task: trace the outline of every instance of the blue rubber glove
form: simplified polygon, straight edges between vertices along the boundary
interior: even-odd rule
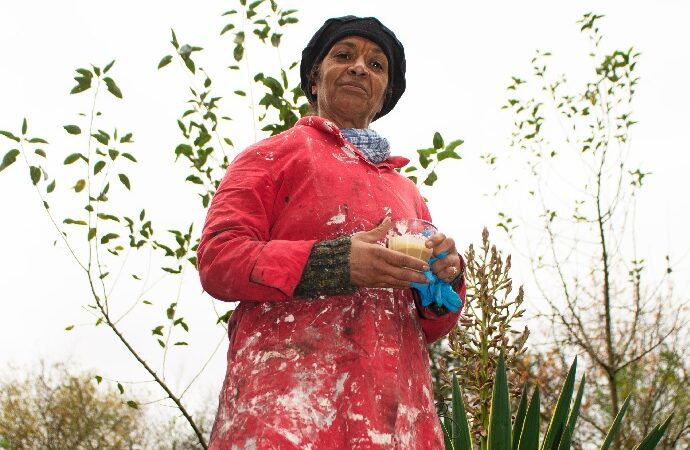
[[[437,277],[430,269],[423,273],[428,280],[427,284],[411,282],[411,287],[417,290],[419,294],[422,306],[427,307],[435,302],[438,306],[443,306],[450,311],[454,313],[462,306],[463,302],[452,288],[448,282]],[[447,256],[447,252],[443,252],[436,257],[432,257],[428,260],[430,268],[434,262]]]

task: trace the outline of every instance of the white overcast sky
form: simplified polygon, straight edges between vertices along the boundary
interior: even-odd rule
[[[643,54],[639,66],[640,85],[634,111],[639,124],[633,131],[633,151],[645,169],[654,173],[640,201],[641,219],[638,239],[652,261],[668,253],[678,262],[677,283],[687,287],[690,271],[688,230],[690,151],[689,137],[690,7],[686,1],[634,2],[625,1],[515,2],[287,1],[281,7],[298,9],[299,24],[288,29],[280,52],[284,64],[298,59],[302,47],[327,17],[349,14],[377,16],[399,36],[407,51],[408,89],[395,110],[373,126],[392,141],[394,152],[412,157],[415,149],[429,145],[434,131],[441,131],[447,139],[463,138],[462,161],[448,164],[435,188],[426,192],[436,223],[464,247],[479,240],[481,227],[495,224],[496,205],[483,196],[492,185],[491,173],[479,163],[479,155],[489,152],[498,154],[508,147],[512,117],[501,109],[511,75],[527,75],[535,49],[553,51],[555,70],[568,73],[576,80],[586,76],[588,43],[574,22],[590,10],[607,16],[601,21],[606,49],[634,47]],[[184,167],[172,165],[172,149],[181,141],[175,121],[184,109],[187,79],[179,65],[156,71],[158,60],[171,51],[169,28],[175,28],[180,42],[205,47],[196,60],[214,76],[216,93],[233,100],[232,90],[244,87],[223,68],[231,64],[232,37],[218,35],[225,22],[220,13],[236,6],[230,1],[49,1],[27,0],[0,3],[0,42],[4,43],[0,66],[0,129],[18,131],[25,116],[29,121],[29,133],[48,139],[55,175],[65,172],[59,163],[79,142],[67,139],[61,125],[78,122],[77,112],[88,109],[88,96],[69,96],[74,68],[92,63],[102,66],[115,58],[112,74],[126,96],[122,102],[105,98],[99,109],[105,113],[104,128],[134,132],[136,144],[132,148],[141,162],[131,177],[135,196],[111,196],[120,208],[137,211],[145,205],[162,232],[166,227],[203,221],[203,213],[190,190],[180,182]],[[84,325],[66,333],[65,326],[92,322],[83,307],[90,299],[84,279],[62,245],[52,246],[56,237],[30,184],[23,161],[0,173],[1,218],[0,223],[0,365],[64,360],[84,368],[94,368],[110,378],[141,380],[142,374],[106,329]],[[179,302],[191,325],[190,349],[173,353],[168,362],[168,374],[176,385],[183,386],[220,341],[221,346],[194,390],[194,398],[215,397],[225,366],[223,331],[212,325],[212,301],[202,295],[195,274],[189,272]],[[150,339],[150,330],[162,316],[134,315],[122,326],[156,363],[160,363],[159,352]],[[241,130],[249,115],[246,104],[225,102],[226,111],[240,124],[229,131],[238,147],[252,142],[253,133]],[[152,294],[166,304],[178,288],[174,281],[163,278]],[[52,198],[56,210],[69,207],[66,179]],[[121,305],[128,305],[132,294],[124,288],[113,292]],[[0,137],[0,158],[11,148],[11,142]],[[518,277],[529,278],[525,266],[516,268]]]

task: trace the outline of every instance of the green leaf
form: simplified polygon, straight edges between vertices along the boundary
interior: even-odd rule
[[[629,406],[631,398],[631,395],[628,395],[625,400],[622,406],[619,410],[611,426],[608,431],[604,441],[601,446],[599,450],[609,450],[610,447],[620,427],[623,418]]]
[[[64,225],[65,224],[70,224],[75,225],[86,226],[87,224],[88,223],[82,220],[77,220],[69,218],[67,218],[63,220]]]
[[[189,181],[195,184],[203,185],[203,181],[197,176],[192,174],[193,175],[189,175],[186,179],[186,181]]]
[[[17,142],[20,142],[20,138],[17,137],[8,131],[0,130],[0,135],[2,135]]]
[[[180,144],[175,148],[176,160],[180,155],[184,155],[190,158],[193,157],[193,150],[191,146],[187,144]]]
[[[160,69],[168,65],[172,60],[172,55],[165,55],[160,61],[158,65],[158,69]]]
[[[35,154],[36,154],[43,157],[44,158],[48,157],[47,156],[44,150],[40,149],[35,149]]]
[[[81,133],[81,129],[78,126],[74,125],[66,125],[63,127],[69,134],[76,135],[77,135]]]
[[[118,176],[122,184],[129,190],[131,190],[129,178],[124,174],[119,174]]]
[[[54,191],[56,184],[56,183],[55,179],[50,182],[52,183],[49,183],[46,190],[47,190],[47,193],[51,193]]]
[[[184,61],[185,65],[192,74],[195,74],[195,70],[196,70],[194,61],[190,58],[184,59]]]
[[[115,60],[113,60],[105,66],[103,70],[103,72],[104,74],[108,72],[111,69],[115,62]]]
[[[77,153],[74,153],[68,156],[67,156],[63,163],[66,165],[68,165],[73,163],[81,158],[81,154]]]
[[[167,309],[166,311],[166,315],[169,320],[172,320],[174,317],[175,313],[176,303],[171,303]]]
[[[445,148],[447,151],[450,150],[455,150],[456,148],[464,143],[464,140],[460,139],[456,140],[455,140],[448,144]]]
[[[440,161],[450,158],[455,159],[461,159],[461,156],[457,154],[454,150],[443,150],[437,154],[437,158],[439,162]]]
[[[16,149],[11,149],[13,150],[8,151],[3,158],[2,162],[0,164],[0,171],[1,171],[8,167],[15,162],[17,157],[20,153],[20,151]]]
[[[40,167],[35,166],[31,166],[29,167],[30,171],[30,177],[32,181],[33,185],[37,185],[40,180],[42,172]]]
[[[90,228],[88,233],[87,240],[89,241],[95,238],[97,232],[96,228]]]
[[[79,193],[80,192],[83,190],[86,185],[86,183],[84,179],[79,179],[76,183],[74,187],[75,192]]]
[[[174,29],[171,29],[171,33],[172,37],[171,43],[177,50],[179,47],[179,46]]]
[[[440,133],[439,132],[435,132],[433,138],[433,145],[436,150],[440,149],[444,147],[444,141]]]
[[[444,450],[454,450],[453,444],[451,440],[452,432],[452,419],[447,416],[442,416],[441,424],[444,440]]]
[[[121,383],[118,382],[117,385],[117,387],[121,395],[124,394],[124,388]]]
[[[452,434],[452,442],[455,449],[465,449],[472,450],[472,442],[470,430],[461,390],[455,373],[453,373],[452,382],[452,416],[453,418],[451,426]]]
[[[97,161],[94,166],[93,171],[94,175],[98,174],[105,166],[106,165],[105,161]]]
[[[234,311],[235,310],[229,309],[231,310],[226,311],[223,315],[219,316],[216,323],[218,324],[221,323],[227,323],[227,322]]]
[[[583,374],[574,403],[570,411],[566,424],[564,428],[564,432],[559,443],[558,450],[569,450],[571,446],[571,442],[576,422],[578,417],[585,385],[585,377]]]
[[[436,182],[438,178],[435,172],[436,171],[432,171],[423,182],[426,185],[431,186]]]
[[[665,433],[668,427],[673,416],[672,413],[662,424],[655,426],[650,433],[632,450],[654,450],[661,439]]]
[[[182,341],[175,342],[174,346],[187,346],[188,344],[188,343],[183,341]]]
[[[116,159],[119,154],[119,150],[118,152],[117,150],[112,148],[108,150],[108,154],[113,161]]]
[[[99,219],[106,220],[110,220],[118,222],[121,220],[116,216],[103,213],[98,213],[97,216]]]
[[[236,61],[241,61],[243,57],[244,53],[244,48],[241,44],[237,44],[234,49],[233,52],[233,56]]]
[[[26,135],[28,127],[26,118],[24,118],[22,124],[22,135]]]
[[[538,388],[536,388],[531,399],[526,413],[524,422],[521,427],[519,435],[519,443],[518,450],[536,450],[538,446],[540,426],[540,397]],[[517,442],[513,442],[514,449]]]
[[[512,450],[517,450],[518,445],[520,440],[520,434],[522,430],[525,419],[528,404],[527,393],[527,382],[523,387],[518,408],[513,425],[512,436]]]
[[[271,43],[273,47],[279,47],[282,35],[282,34],[277,33],[273,33],[271,37]]]
[[[112,78],[108,77],[104,77],[103,80],[106,83],[107,89],[111,94],[118,98],[122,99],[122,93],[121,91]]]
[[[66,331],[70,331],[74,329],[74,325],[70,325],[66,327],[65,328]]]
[[[101,244],[105,244],[109,242],[110,240],[114,239],[119,238],[119,235],[114,233],[109,233],[101,237],[101,241],[100,239]]]
[[[41,138],[32,138],[27,141],[30,143],[40,143],[47,144],[49,143],[45,140]]]
[[[152,335],[158,335],[163,336],[163,330],[164,326],[162,325],[160,325],[152,329]]]
[[[128,143],[132,142],[132,138],[133,134],[132,133],[128,133],[120,139],[120,143]]]
[[[225,25],[221,32],[220,31],[220,35],[222,35],[228,31],[229,31],[235,28],[235,25],[231,23],[230,23],[226,25]]]
[[[97,141],[103,145],[107,145],[110,139],[110,136],[106,133],[100,130],[98,131],[100,132],[92,134],[92,137],[96,139]]]
[[[509,397],[507,378],[503,353],[501,351],[497,362],[496,373],[492,393],[488,433],[488,447],[492,450],[511,450],[511,419]]]
[[[550,450],[556,442],[556,439],[562,435],[565,423],[573,393],[577,363],[577,356],[569,370],[569,371],[558,398],[556,406],[550,421],[541,448],[543,450]]]
[[[98,384],[101,384],[102,380],[102,376],[97,375],[96,374],[95,379]]]

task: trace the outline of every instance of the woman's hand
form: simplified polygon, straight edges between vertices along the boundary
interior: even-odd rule
[[[446,257],[436,261],[432,265],[432,272],[438,277],[448,282],[452,281],[460,274],[462,265],[461,259],[458,253],[453,239],[445,236],[443,233],[436,233],[427,240],[426,246],[433,249],[433,255],[437,256],[443,252],[449,253]]]
[[[392,227],[391,218],[386,218],[380,225],[369,231],[354,234],[351,239],[350,268],[350,278],[351,284],[358,287],[381,288],[409,288],[411,282],[426,283],[427,279],[421,272],[428,270],[428,265],[421,260],[381,246],[378,242],[385,240],[388,232]]]

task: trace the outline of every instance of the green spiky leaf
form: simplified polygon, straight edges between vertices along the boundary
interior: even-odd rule
[[[610,447],[620,427],[623,418],[628,408],[631,398],[629,394],[625,400],[622,406],[618,412],[611,426],[608,431],[604,441],[599,450],[609,450]]]
[[[517,450],[537,450],[539,442],[540,420],[540,397],[538,387],[533,394],[526,412],[524,421],[520,430],[519,437],[519,441],[517,445]]]
[[[496,372],[492,394],[488,434],[488,445],[491,450],[511,450],[511,420],[508,385],[504,357],[502,351],[497,362]]]
[[[512,438],[512,450],[516,450],[520,440],[520,434],[522,430],[525,419],[528,404],[527,393],[527,383],[523,387],[518,408],[513,425]]]
[[[551,450],[557,441],[562,436],[573,393],[577,363],[577,356],[571,366],[558,398],[556,406],[548,426],[541,448],[543,450]]]

